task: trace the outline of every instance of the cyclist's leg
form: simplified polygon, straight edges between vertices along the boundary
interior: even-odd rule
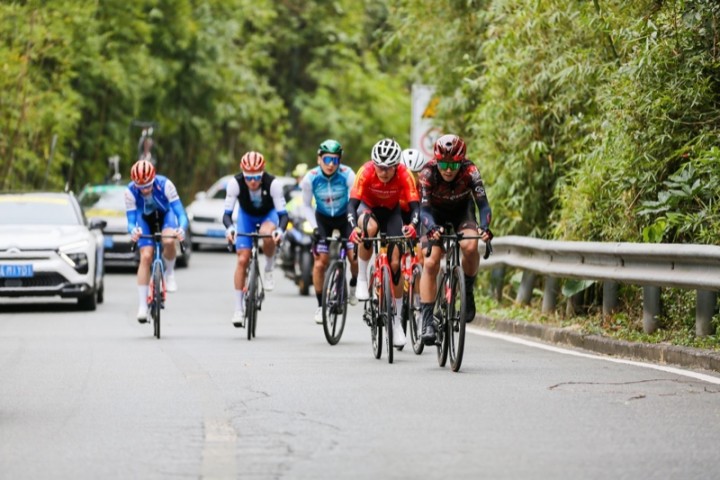
[[[273,273],[276,244],[272,239],[263,239],[262,247],[266,260],[264,270],[264,284],[265,290],[270,291],[274,289],[274,284]],[[274,208],[269,214],[264,217],[260,223],[259,233],[263,235],[270,235],[278,228],[279,220],[279,216]]]
[[[350,271],[351,277],[349,283],[349,302],[354,306],[357,302],[356,289],[357,285],[358,269],[358,265],[357,252],[353,243],[348,242],[346,249],[346,253],[350,266]],[[341,224],[338,228],[342,234],[344,238],[349,238],[352,230],[350,223],[347,221],[347,217],[343,216],[340,220]]]
[[[466,297],[466,322],[472,322],[475,316],[474,284],[479,267],[480,256],[478,249],[478,239],[469,239],[460,242],[460,247],[462,251],[462,267],[464,274],[464,278]],[[478,232],[478,226],[474,218],[469,218],[460,223],[456,227],[457,230],[469,236],[476,236]]]
[[[357,249],[358,255],[358,269],[357,298],[360,300],[367,300],[369,295],[368,288],[368,282],[367,275],[369,262],[372,255],[372,249],[364,244],[364,242],[360,242]],[[378,231],[378,225],[376,220],[372,214],[372,209],[362,202],[358,208],[358,224],[363,230],[362,236],[371,237],[376,235]]]
[[[420,283],[421,306],[423,323],[423,331],[421,336],[424,344],[434,344],[436,335],[432,317],[435,301],[435,296],[437,289],[437,278],[444,253],[441,246],[437,245],[432,245],[430,256],[425,258],[425,255],[429,242],[425,236],[423,243],[421,241],[421,255],[424,259]],[[437,213],[433,212],[434,216]]]
[[[162,238],[162,244],[163,248],[162,253],[165,269],[165,275],[167,291],[172,292],[177,291],[177,286],[174,275],[174,270],[177,254],[174,238]],[[162,220],[162,234],[169,236],[174,235],[179,223],[176,216],[173,211],[168,211]]]
[[[317,212],[315,213],[318,233],[318,238],[314,250],[313,283],[319,308],[322,302],[322,293],[324,282],[325,273],[329,262],[328,247],[327,238],[332,231],[332,225],[329,225],[328,217]]]
[[[395,301],[395,314],[392,319],[393,325],[393,344],[396,346],[402,346],[407,342],[401,325],[402,297],[402,284],[399,280],[401,275],[400,266],[400,249],[397,244],[391,243],[388,248],[388,254],[391,271],[391,280],[393,284],[392,288]],[[389,236],[402,236],[402,231],[403,223],[400,206],[399,205],[394,209],[382,215],[378,215],[378,221],[380,224],[380,230],[385,232]]]
[[[252,244],[250,238],[241,235],[237,235],[235,244],[237,253],[236,268],[234,274],[235,310],[233,317],[233,324],[238,327],[243,325],[244,296],[244,292],[250,255],[250,251]],[[255,219],[247,215],[239,208],[236,232],[245,234],[255,232]]]

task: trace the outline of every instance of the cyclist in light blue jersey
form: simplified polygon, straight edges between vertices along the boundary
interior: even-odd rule
[[[139,306],[137,318],[140,323],[147,322],[147,301],[150,277],[150,268],[154,254],[154,244],[152,239],[139,237],[142,235],[148,235],[156,232],[159,227],[164,235],[174,235],[179,241],[183,241],[188,225],[188,221],[185,211],[174,184],[164,176],[156,175],[155,168],[149,160],[138,160],[131,169],[131,180],[125,193],[126,213],[128,224],[127,228],[132,240],[137,242],[140,252],[140,262],[137,275]],[[174,276],[174,267],[177,254],[173,238],[163,238],[163,257],[165,265],[165,281],[167,292],[173,292],[178,289]]]
[[[343,151],[341,144],[335,140],[329,139],[320,144],[317,154],[318,166],[309,171],[300,183],[303,194],[303,204],[307,218],[316,230],[316,246],[314,251],[315,257],[313,272],[313,279],[318,305],[314,318],[317,324],[322,324],[322,291],[325,273],[329,262],[327,237],[331,236],[334,229],[338,230],[344,238],[349,238],[352,231],[347,219],[347,208],[349,196],[356,175],[350,167],[340,164]],[[354,306],[357,302],[355,294],[357,279],[357,261],[353,253],[348,256],[351,266],[351,275],[348,301]],[[317,207],[313,210],[312,203],[313,197]]]

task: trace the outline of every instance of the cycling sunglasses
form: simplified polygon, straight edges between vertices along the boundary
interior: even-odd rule
[[[439,169],[441,170],[445,170],[449,169],[453,171],[457,170],[460,168],[461,164],[460,162],[455,162],[439,161],[437,164]]]
[[[328,156],[324,156],[322,157],[321,157],[324,164],[327,165],[337,165],[340,163],[340,159],[338,157]]]
[[[254,181],[258,182],[261,181],[262,177],[262,172],[261,174],[249,175],[245,174],[244,176],[245,180],[250,181]]]
[[[389,166],[375,165],[375,167],[383,172],[388,172],[396,168],[395,166]]]

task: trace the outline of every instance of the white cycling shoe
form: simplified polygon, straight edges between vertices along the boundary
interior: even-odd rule
[[[315,323],[319,324],[323,324],[322,308],[321,306],[318,306],[315,312],[314,317]]]
[[[393,345],[396,347],[400,347],[405,345],[406,341],[406,337],[404,332],[402,328],[400,317],[396,316],[393,319],[392,327],[393,329]]]
[[[357,300],[364,301],[369,299],[369,289],[367,281],[359,278],[357,280],[356,290],[355,293],[356,293],[355,297]]]
[[[273,277],[273,272],[271,271],[266,271],[264,274],[264,279],[263,283],[265,291],[270,291],[274,290],[275,286],[274,280]]]
[[[146,304],[142,305],[140,305],[138,310],[137,317],[137,321],[142,324],[147,323],[148,312],[148,308]]]
[[[243,328],[244,326],[244,312],[241,310],[236,310],[233,315],[232,320],[233,326],[236,328]]]
[[[358,299],[356,295],[356,291],[357,287],[355,286],[349,286],[349,290],[348,301],[349,304],[354,306],[358,303]]]
[[[178,288],[175,278],[174,273],[172,274],[166,275],[165,281],[166,291],[169,292],[175,292],[179,289]]]

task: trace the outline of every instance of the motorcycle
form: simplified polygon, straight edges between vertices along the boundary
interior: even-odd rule
[[[280,266],[284,273],[285,277],[294,281],[298,287],[300,295],[307,296],[310,292],[310,288],[313,284],[313,271],[314,259],[312,251],[312,238],[313,228],[307,220],[299,219],[289,221],[286,231],[285,240],[281,243],[279,259]]]

